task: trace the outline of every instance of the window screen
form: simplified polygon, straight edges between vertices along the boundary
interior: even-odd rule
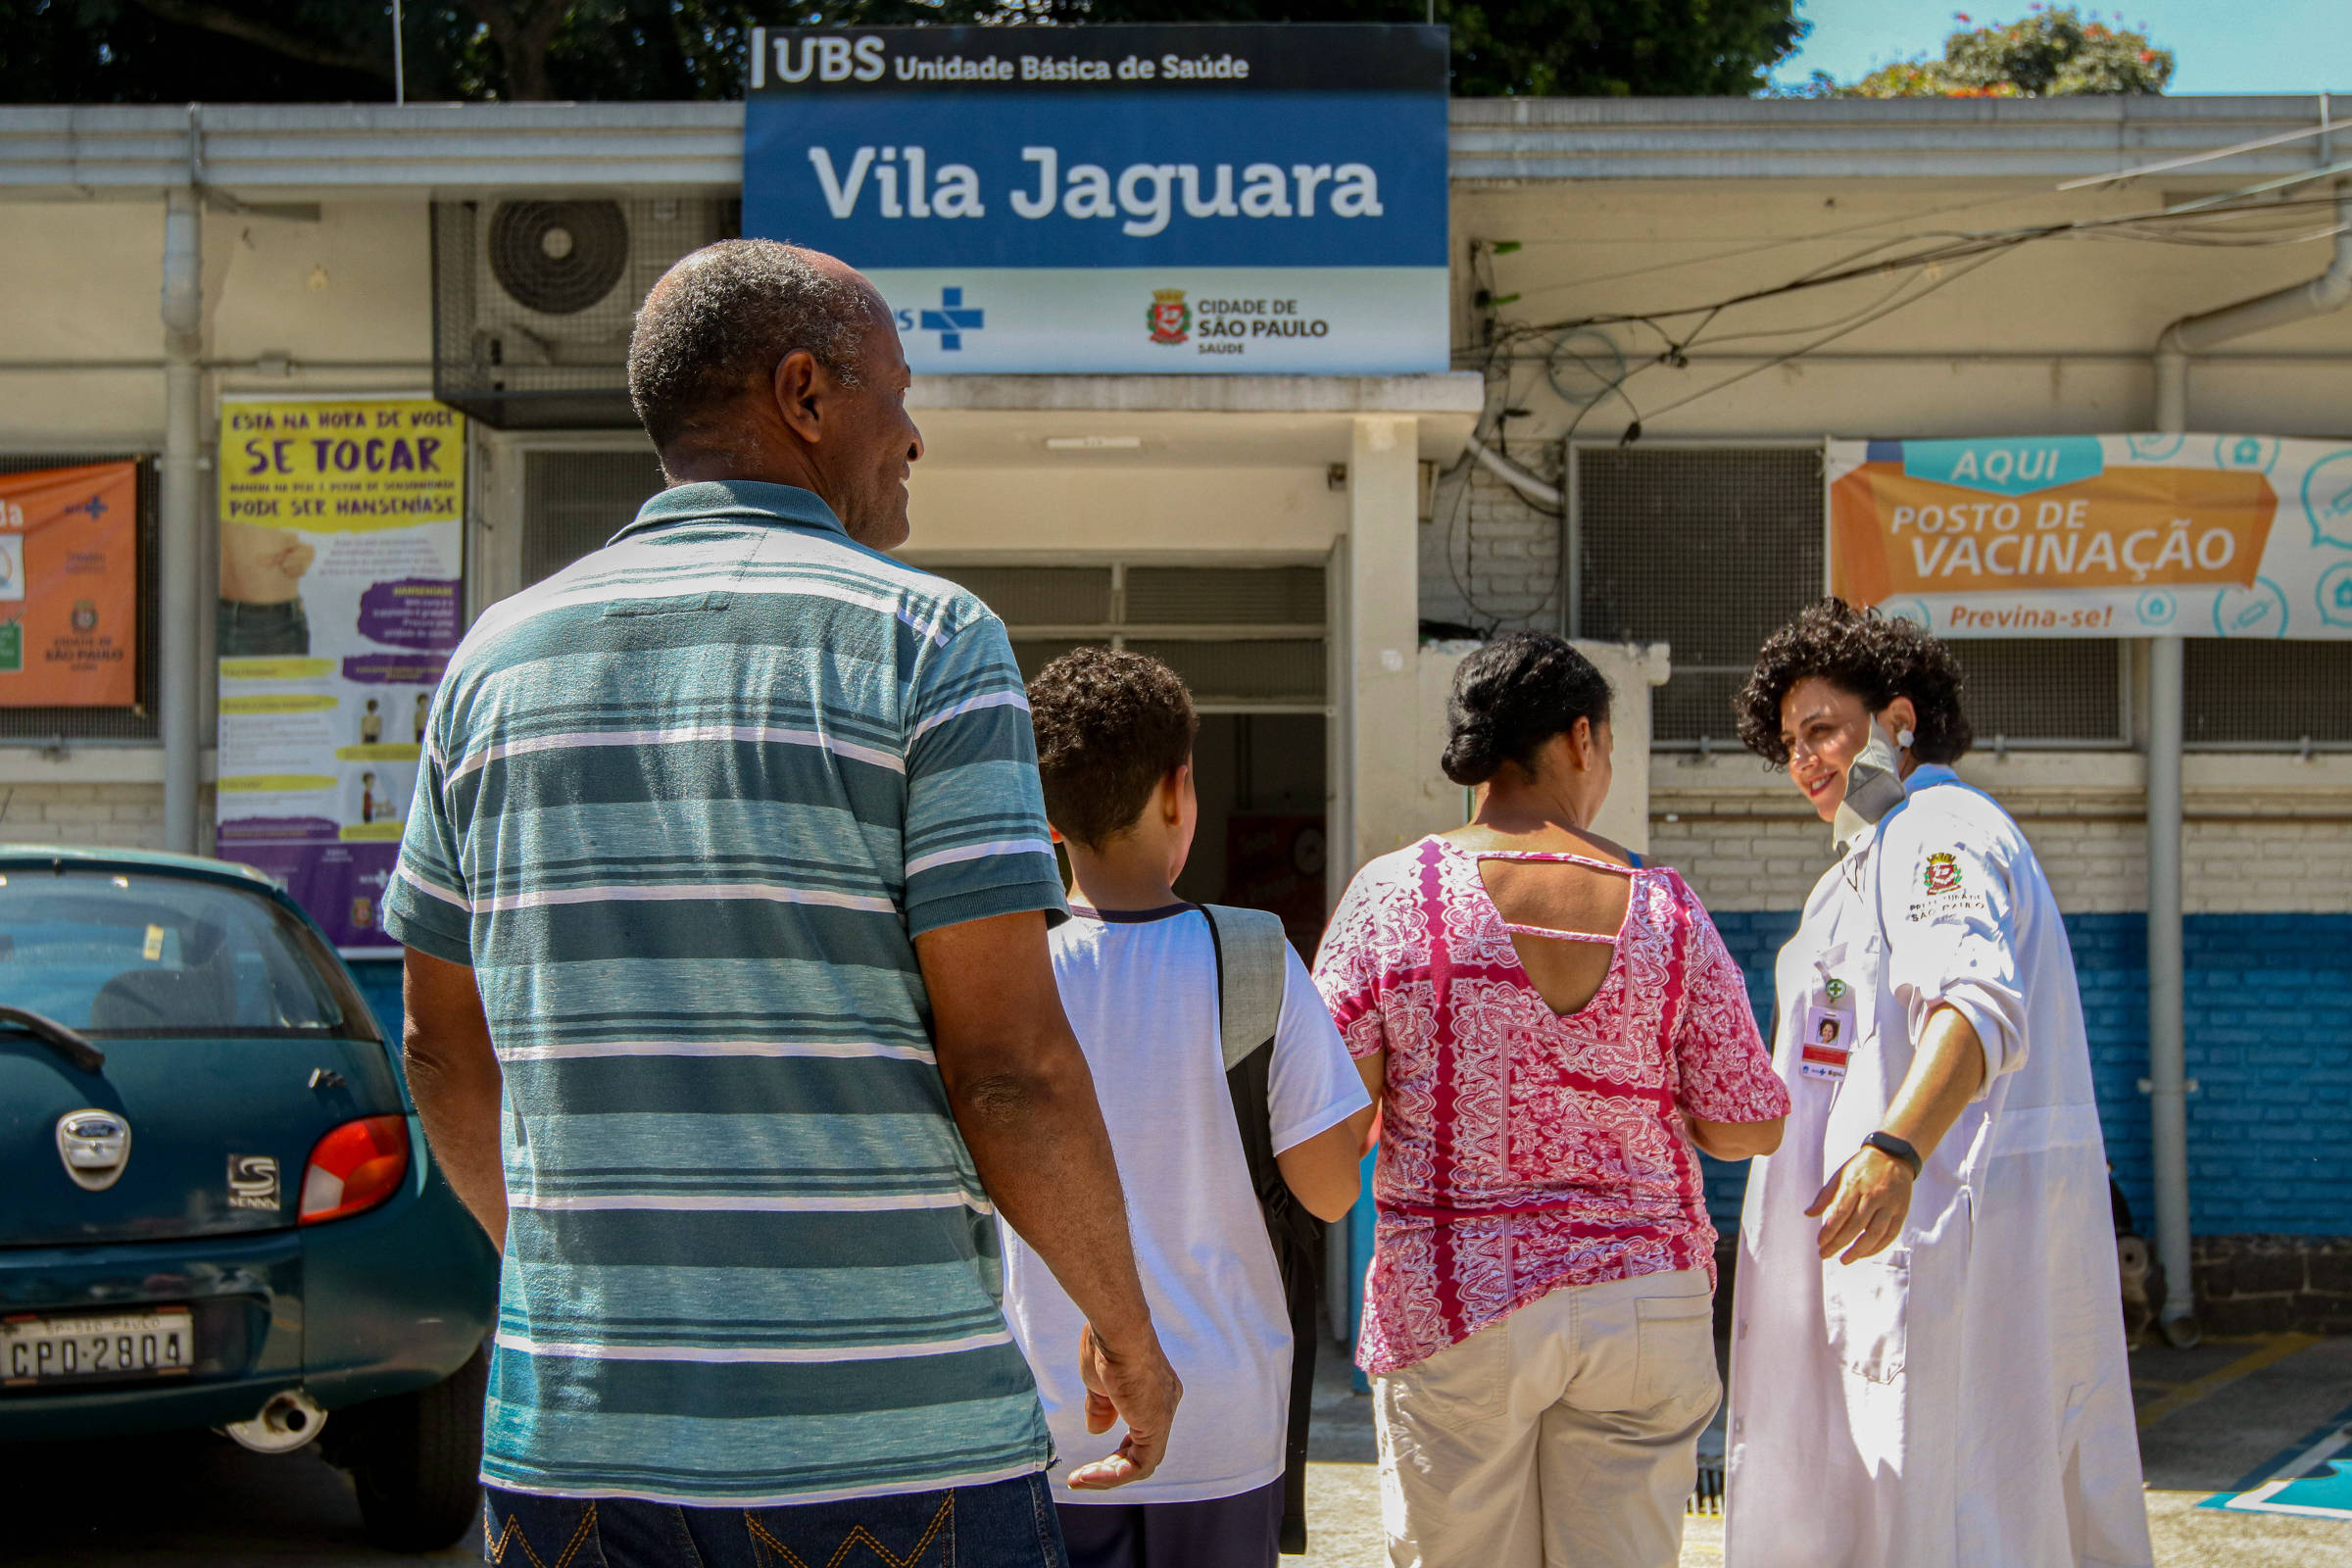
[[[1580,448],[1576,461],[1575,506],[1579,579],[1574,631],[1585,638],[1669,643],[1673,676],[1653,697],[1654,737],[1660,747],[1737,744],[1732,705],[1765,637],[1820,595],[1825,578],[1823,480],[1819,448]],[[2046,639],[1956,642],[1955,649],[1969,677],[1967,709],[1979,737],[2015,744],[2120,745],[2127,739],[2120,643]]]
[[[159,574],[156,483],[152,461],[136,454],[0,455],[0,473],[11,474],[137,459],[137,647],[136,707],[128,708],[0,708],[0,744],[88,740],[153,741],[160,734],[155,710]],[[210,605],[199,612],[210,616]]]
[[[2189,639],[2184,648],[2184,738],[2186,745],[2208,749],[2247,748],[2258,749],[2352,746],[2352,643],[2215,640]]]
[[[1111,567],[943,567],[940,572],[974,593],[1009,625],[1107,625],[1111,619],[1113,573]]]
[[[1579,451],[1576,466],[1581,586],[1577,634],[1592,639],[1670,643],[1673,677],[1653,699],[1653,733],[1660,744],[1734,741],[1731,698],[1744,681],[1763,637],[1819,593],[1823,577],[1823,481],[1819,449],[1642,449]]]
[[[1125,572],[1125,621],[1130,624],[1271,624],[1322,625],[1326,613],[1324,570],[1319,566],[1262,567],[1185,567],[1134,566]]]
[[[1082,645],[1125,646],[1162,660],[1184,678],[1198,704],[1213,708],[1321,707],[1328,699],[1324,569],[1314,565],[1253,566],[1130,565],[1123,564],[1095,566],[1010,566],[927,564],[925,567],[973,591],[1006,622],[1024,678],[1032,678],[1054,658]]]
[[[525,454],[521,561],[524,586],[535,583],[602,546],[634,516],[645,500],[665,486],[659,466],[651,449],[621,451],[533,451]]]
[[[2008,742],[2122,744],[2128,730],[2123,682],[2123,644],[2116,641],[2070,639],[1954,639],[1948,643],[1964,670],[1963,708],[1982,749]]]

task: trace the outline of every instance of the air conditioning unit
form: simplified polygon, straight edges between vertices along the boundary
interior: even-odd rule
[[[435,395],[470,416],[499,428],[626,428],[636,423],[627,401],[625,364],[633,314],[654,282],[678,259],[699,247],[739,232],[740,204],[732,200],[686,198],[560,200],[516,199],[435,203],[432,211],[435,314]]]

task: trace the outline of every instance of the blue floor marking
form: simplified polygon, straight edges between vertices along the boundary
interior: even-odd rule
[[[2352,1521],[2352,1408],[2348,1408],[2241,1479],[2234,1488],[2202,1500],[2197,1506],[2228,1511],[2273,1513]]]

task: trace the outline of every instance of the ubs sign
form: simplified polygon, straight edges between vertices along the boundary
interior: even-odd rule
[[[754,30],[746,121],[744,231],[828,250],[865,270],[894,308],[912,367],[924,372],[1398,373],[1447,368],[1446,29],[1373,25],[983,27]]]

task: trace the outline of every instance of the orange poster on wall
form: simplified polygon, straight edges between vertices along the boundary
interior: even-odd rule
[[[1947,636],[2352,638],[2352,444],[2247,435],[2146,433],[1828,442],[1826,454],[1831,592]]]
[[[132,707],[137,701],[138,600],[137,464],[125,462],[0,475],[0,707]]]

